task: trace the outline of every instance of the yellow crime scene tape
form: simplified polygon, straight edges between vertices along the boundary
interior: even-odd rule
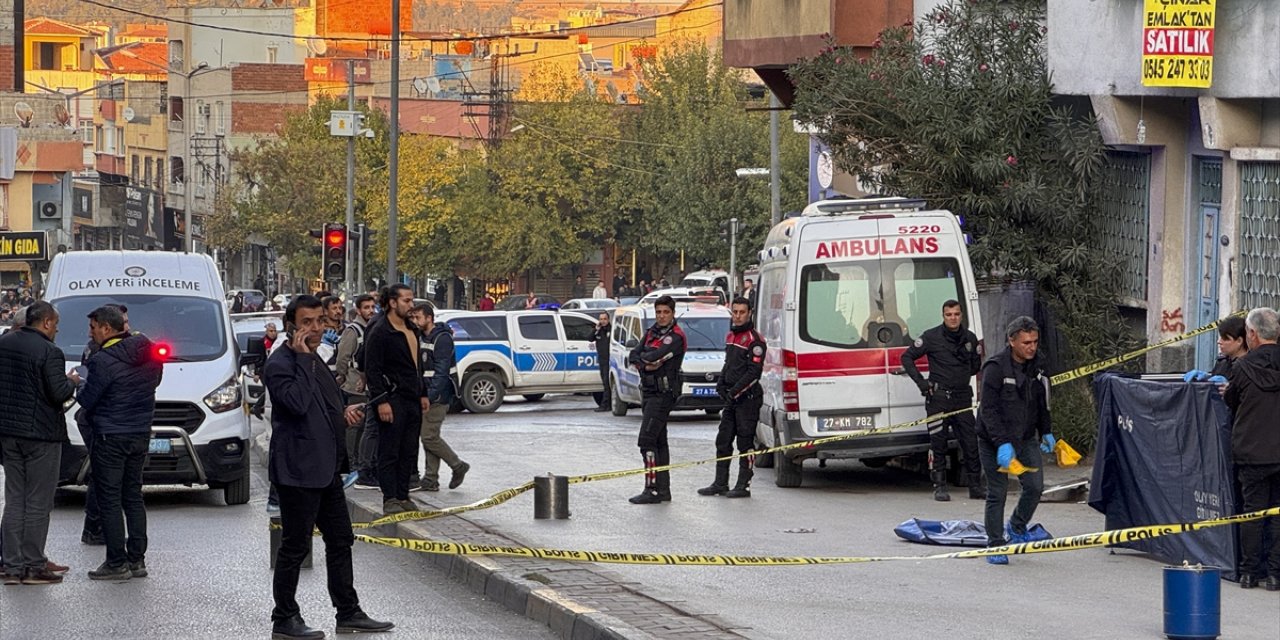
[[[757,556],[614,552],[554,549],[447,542],[424,539],[355,535],[358,541],[424,553],[448,555],[513,557],[606,564],[751,567],[849,564],[894,561],[911,561],[978,558],[996,555],[1018,555],[1072,551],[1140,541],[1266,518],[1280,515],[1280,507],[1238,515],[1188,523],[1150,525],[1002,546],[922,556]]]
[[[675,470],[737,459],[747,455],[754,456],[815,447],[830,443],[892,433],[975,410],[977,405],[970,407],[932,415],[920,419],[882,427],[857,430],[819,438],[724,456],[676,463],[650,468],[637,468],[573,476],[567,478],[570,484],[609,480],[658,472]],[[504,503],[532,489],[534,483],[528,482],[521,485],[503,490],[476,502],[435,510],[422,510],[405,512],[382,517],[370,522],[352,523],[354,529],[364,529],[402,522],[426,520],[493,507]],[[1050,385],[1060,385],[1131,360],[1157,349],[1212,331],[1225,319],[1244,315],[1247,311],[1239,311],[1201,327],[1119,356],[1094,363],[1051,377]],[[1035,470],[1023,467],[1022,472]]]

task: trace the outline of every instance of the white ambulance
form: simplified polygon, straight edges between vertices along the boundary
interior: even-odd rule
[[[784,220],[770,231],[760,255],[757,327],[769,345],[762,383],[765,395],[757,432],[758,444],[769,446],[802,442],[856,430],[885,427],[925,417],[924,401],[913,381],[902,373],[900,356],[924,331],[941,323],[942,303],[953,298],[963,304],[965,325],[982,340],[976,285],[960,221],[948,211],[926,210],[924,201],[901,198],[867,198],[820,201],[807,206],[800,216]],[[781,487],[799,487],[804,459],[855,458],[876,467],[895,456],[928,451],[927,428],[923,425],[901,431],[819,445],[757,458],[758,467],[776,466],[776,484]]]
[[[44,297],[58,309],[61,319],[56,344],[62,349],[69,367],[79,366],[88,341],[88,313],[106,303],[126,305],[131,330],[143,333],[166,350],[163,378],[157,392],[147,460],[143,472],[144,484],[203,485],[223,492],[227,505],[245,504],[250,498],[250,422],[243,406],[240,366],[252,363],[241,353],[231,326],[221,281],[213,260],[208,255],[147,251],[78,251],[56,255],[51,264]],[[75,418],[78,407],[74,404],[65,415],[70,444],[64,448],[59,484],[84,484],[88,473],[87,451]]]

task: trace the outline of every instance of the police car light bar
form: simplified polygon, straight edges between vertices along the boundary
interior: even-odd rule
[[[853,213],[885,211],[919,211],[926,208],[927,204],[924,199],[892,198],[868,198],[864,199],[837,200],[824,202],[813,205],[816,209],[815,215],[841,215]]]

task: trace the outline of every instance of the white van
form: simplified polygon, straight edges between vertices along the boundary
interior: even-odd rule
[[[731,314],[725,307],[708,304],[677,302],[675,311],[677,322],[686,335],[687,347],[681,368],[682,388],[673,410],[701,410],[710,415],[717,414],[725,404],[715,391],[725,360],[725,339],[729,332]],[[638,370],[628,362],[629,353],[641,340],[645,332],[655,321],[653,303],[645,303],[619,308],[614,315],[610,360],[610,388],[613,416],[625,416],[630,408],[641,406],[640,374]]]
[[[811,204],[798,216],[783,221],[770,231],[760,257],[757,327],[769,345],[763,377],[764,401],[757,430],[757,442],[766,446],[802,442],[854,430],[885,427],[925,417],[924,402],[915,384],[901,372],[900,355],[924,331],[941,323],[942,304],[951,298],[962,302],[965,325],[982,339],[976,286],[960,221],[948,211],[927,211],[924,201],[899,198],[869,198],[821,201]],[[871,466],[883,465],[890,457],[928,451],[927,427],[922,425],[902,431],[835,442],[757,458],[758,467],[776,466],[776,484],[781,487],[800,487],[802,461],[811,458],[857,458]]]
[[[243,408],[240,374],[241,352],[236,343],[224,301],[223,288],[213,260],[208,255],[141,251],[83,251],[58,254],[50,265],[45,298],[59,310],[61,321],[56,343],[63,351],[69,366],[78,366],[88,341],[88,312],[106,303],[126,305],[131,328],[170,348],[162,382],[158,389],[149,453],[144,471],[145,484],[203,485],[222,490],[227,505],[247,503],[250,492],[249,418]],[[63,454],[60,484],[84,484],[89,469],[84,442],[75,420],[76,405],[65,414],[70,446]]]

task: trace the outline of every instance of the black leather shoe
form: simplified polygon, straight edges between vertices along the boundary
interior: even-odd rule
[[[944,484],[934,485],[934,500],[941,502],[949,502],[951,499],[947,488]]]
[[[697,490],[697,495],[708,496],[722,495],[725,494],[730,490],[727,485],[713,484]]]
[[[975,500],[985,500],[987,496],[985,488],[972,485],[968,487],[969,498]]]
[[[101,580],[122,581],[132,579],[132,573],[128,564],[121,565],[117,567],[111,566],[104,562],[99,568],[88,572],[88,577],[93,580]]]
[[[82,532],[82,536],[81,540],[82,544],[93,546],[105,546],[105,538],[100,534],[95,534],[85,531],[87,532]]]
[[[309,627],[300,616],[296,615],[287,619],[275,622],[272,631],[272,640],[321,640],[326,637],[323,631]]]
[[[749,489],[742,487],[737,487],[725,493],[727,498],[750,498],[751,496]]]
[[[336,633],[340,634],[361,633],[378,633],[390,631],[395,625],[390,622],[374,620],[362,612],[360,612],[344,620],[339,620],[336,625]]]
[[[1257,585],[1257,579],[1253,576],[1249,574],[1242,574],[1239,582],[1241,589],[1254,589]]]
[[[143,578],[148,577],[149,574],[144,561],[130,563],[129,568],[132,578]]]
[[[633,504],[657,504],[663,501],[662,500],[658,493],[650,490],[646,490],[630,498],[629,502]]]
[[[1280,577],[1274,576],[1269,576],[1265,583],[1265,589],[1268,591],[1280,591]]]

